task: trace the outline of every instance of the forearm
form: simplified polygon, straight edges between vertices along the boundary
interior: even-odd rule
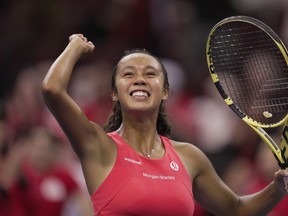
[[[252,215],[267,215],[281,200],[285,195],[285,194],[278,189],[277,188],[274,182],[272,182],[266,187],[262,190],[257,193],[254,194],[241,197],[240,202],[241,207],[241,211],[240,215]]]
[[[55,61],[50,68],[43,82],[43,88],[44,86],[47,90],[60,91],[64,90],[66,91],[70,80],[73,69],[75,65],[80,57],[80,53],[78,53],[76,48],[74,46],[76,45],[70,43],[62,53]]]

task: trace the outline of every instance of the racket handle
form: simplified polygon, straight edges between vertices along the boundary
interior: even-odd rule
[[[287,162],[288,160],[288,130],[287,121],[285,125],[286,126],[284,126],[281,138],[281,142],[280,145],[282,157],[285,162],[285,163],[281,165],[280,164],[278,165],[282,168],[280,169],[286,169],[288,166]],[[287,176],[287,180],[288,182],[288,178]]]

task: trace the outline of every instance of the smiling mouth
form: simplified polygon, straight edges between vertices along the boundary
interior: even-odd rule
[[[144,91],[133,91],[133,93],[132,91],[130,95],[133,97],[145,97],[146,98],[150,96],[150,94],[148,92]]]

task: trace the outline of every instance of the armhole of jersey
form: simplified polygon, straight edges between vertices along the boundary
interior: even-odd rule
[[[100,185],[99,186],[90,196],[93,201],[93,197],[96,196],[97,192],[106,184],[108,178],[112,178],[110,177],[112,176],[120,157],[121,153],[120,146],[119,148],[119,143],[117,141],[117,135],[116,137],[114,133],[117,133],[115,132],[110,132],[112,133],[108,133],[108,136],[113,140],[115,144],[117,149],[117,153],[115,162],[111,170]]]
[[[171,141],[168,137],[162,136],[160,136],[166,149],[166,152],[168,147],[169,149],[170,154],[172,154],[176,157],[179,162],[181,167],[183,168],[181,169],[184,169],[186,173],[190,180],[190,177],[188,173],[189,173],[181,158],[179,154],[176,150]]]

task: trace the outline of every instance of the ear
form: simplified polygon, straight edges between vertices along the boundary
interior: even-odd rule
[[[163,90],[163,94],[162,98],[163,100],[167,100],[169,97],[169,90],[165,89]]]
[[[113,91],[111,94],[112,99],[114,102],[118,101],[118,96],[116,91]]]

